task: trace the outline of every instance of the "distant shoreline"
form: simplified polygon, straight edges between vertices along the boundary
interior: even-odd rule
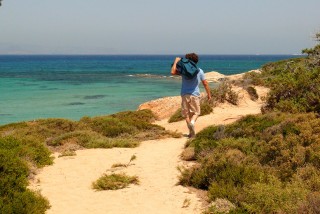
[[[130,57],[134,56],[143,57],[148,57],[148,56],[152,57],[167,56],[171,58],[175,57],[176,56],[184,56],[184,54],[80,54],[34,54],[30,53],[32,54],[0,54],[0,57],[7,56],[54,56],[52,57],[59,56],[76,56],[74,57],[82,56],[86,56],[91,57],[89,56],[95,57],[100,56],[113,57],[117,57],[119,56],[124,57],[128,56]],[[269,56],[288,56],[292,57],[292,56],[296,57],[300,57],[307,56],[304,54],[199,54],[200,58],[204,57],[221,56],[258,56],[256,57],[262,56],[260,57]]]

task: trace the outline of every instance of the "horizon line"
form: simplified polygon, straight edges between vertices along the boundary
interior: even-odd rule
[[[184,54],[155,54],[157,53],[151,54],[140,54],[142,53],[136,54],[127,54],[123,53],[119,54],[86,54],[82,53],[78,54],[64,53],[59,53],[55,54],[45,53],[25,54],[14,54],[6,53],[8,54],[2,53],[4,54],[0,53],[0,56],[47,56],[177,56],[186,55]],[[233,56],[242,56],[240,55],[247,56],[275,56],[279,55],[279,56],[283,55],[294,56],[304,56],[307,54],[302,54],[301,52],[300,54],[294,53],[296,54],[288,53],[266,54],[233,54],[227,53],[229,54],[197,54],[200,56],[219,56],[223,55],[228,56],[228,55]]]

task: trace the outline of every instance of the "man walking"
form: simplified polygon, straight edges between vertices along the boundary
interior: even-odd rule
[[[190,79],[181,74],[182,78],[181,96],[182,100],[181,109],[182,116],[185,118],[189,131],[188,137],[193,138],[195,135],[195,123],[197,119],[200,114],[200,92],[199,85],[201,81],[206,91],[208,100],[212,99],[211,98],[210,88],[208,82],[206,81],[204,73],[200,68],[198,74],[194,78]],[[182,58],[176,57],[176,58],[171,69],[171,75],[180,75],[179,67],[178,69],[177,64]],[[185,54],[185,58],[190,60],[197,64],[199,59],[198,55],[194,53]]]

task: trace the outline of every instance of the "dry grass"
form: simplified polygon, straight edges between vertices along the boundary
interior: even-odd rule
[[[65,150],[67,151],[63,151],[61,154],[60,153],[58,157],[60,158],[61,157],[72,156],[76,156],[76,152],[73,150]]]
[[[131,184],[139,184],[139,181],[137,176],[129,176],[123,173],[119,174],[113,174],[109,175],[105,174],[98,179],[97,181],[93,182],[92,187],[94,189],[99,190],[97,191],[106,190],[114,190],[121,189],[125,188]]]
[[[132,164],[132,160],[133,161],[137,158],[136,155],[132,155],[128,163],[126,164],[121,163],[117,163],[112,165],[111,168],[126,167],[130,166]]]

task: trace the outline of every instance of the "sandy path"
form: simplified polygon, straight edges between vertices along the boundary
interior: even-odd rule
[[[201,204],[195,195],[190,193],[187,188],[177,185],[179,173],[177,167],[181,163],[179,156],[186,140],[185,138],[175,139],[170,138],[156,141],[145,141],[139,147],[132,149],[122,149],[118,148],[110,149],[94,149],[77,151],[77,155],[72,157],[63,157],[55,159],[54,165],[46,167],[36,176],[37,183],[33,188],[40,190],[41,194],[48,198],[52,207],[47,213],[61,214],[66,213],[139,213],[200,213]],[[139,177],[140,185],[132,185],[128,188],[114,191],[94,191],[91,187],[91,183],[98,178],[115,163],[127,163],[133,154],[137,155],[137,160],[133,161],[134,165],[119,170],[116,172],[125,172],[129,175],[135,175]],[[184,208],[182,207],[185,200],[190,201],[190,205]]]

